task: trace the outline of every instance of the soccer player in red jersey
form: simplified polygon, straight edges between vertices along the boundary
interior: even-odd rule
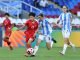
[[[7,44],[9,46],[10,50],[13,50],[13,46],[12,48],[11,43],[9,40],[10,35],[11,36],[12,25],[10,20],[9,17],[10,15],[7,13],[5,13],[5,19],[2,24],[3,28],[4,26],[5,31],[5,35],[4,40]]]
[[[35,19],[35,13],[31,12],[30,14],[29,12],[29,18],[26,22],[24,26],[22,27],[26,26],[24,27],[27,27],[26,31],[24,32],[26,37],[26,45],[27,49],[30,48],[31,48],[31,44],[35,39],[36,36],[35,36],[37,32],[38,28],[38,23]],[[28,56],[27,52],[25,55],[26,56]],[[26,49],[26,51],[27,51],[27,50]]]

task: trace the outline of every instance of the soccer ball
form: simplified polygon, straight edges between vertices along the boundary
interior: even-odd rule
[[[31,55],[32,55],[34,51],[33,48],[28,48],[27,51],[28,54]]]

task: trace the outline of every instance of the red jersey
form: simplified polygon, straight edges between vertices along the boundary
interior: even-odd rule
[[[27,26],[27,28],[25,32],[26,38],[26,43],[29,39],[30,38],[34,39],[35,36],[34,35],[36,31],[38,28],[38,22],[36,21],[28,20],[27,22],[26,20],[25,26]]]
[[[11,32],[11,21],[9,19],[5,19],[3,22],[3,23],[5,30],[5,35],[6,35],[10,36]]]

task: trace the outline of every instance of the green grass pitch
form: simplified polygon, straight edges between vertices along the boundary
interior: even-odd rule
[[[47,48],[42,48],[40,47],[38,52],[37,53],[36,57],[26,57],[24,56],[25,50],[25,48],[23,47],[19,48],[16,48],[12,51],[11,51],[7,48],[0,48],[0,60],[80,60],[80,48],[76,48],[76,49],[75,53],[72,48],[68,48],[65,56],[60,55],[59,52],[60,50],[61,52],[62,48],[54,47],[50,50],[45,49]]]

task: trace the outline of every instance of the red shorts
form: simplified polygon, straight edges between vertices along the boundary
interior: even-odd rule
[[[34,42],[35,38],[36,37],[32,37],[34,36],[34,33],[29,32],[25,32],[26,39],[26,43],[30,40],[28,39],[32,39]]]

